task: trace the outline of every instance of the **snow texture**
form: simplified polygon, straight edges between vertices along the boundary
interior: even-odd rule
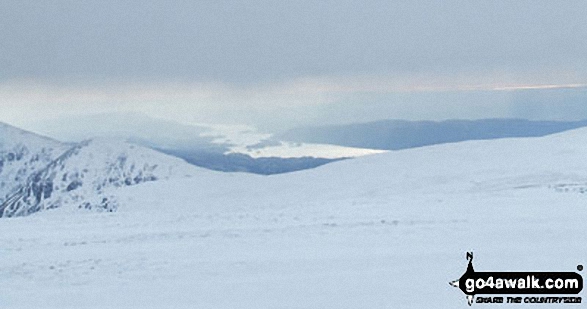
[[[124,142],[110,139],[98,139],[75,144],[63,144],[3,125],[0,129],[2,134],[0,146],[1,160],[3,168],[0,172],[3,198],[0,202],[0,217],[26,216],[36,212],[65,206],[111,212],[116,210],[117,204],[115,196],[111,194],[112,189],[178,176],[188,176],[199,169],[188,164],[182,160],[145,148]]]
[[[107,191],[117,199],[118,212],[98,213],[65,206],[27,216],[0,220],[0,308],[417,308],[468,308],[464,294],[447,283],[461,276],[466,268],[465,251],[474,251],[476,271],[576,271],[577,265],[586,263],[587,243],[587,179],[587,130],[581,129],[544,137],[464,142],[391,152],[333,163],[311,170],[272,176],[221,173],[188,168],[179,161],[124,144],[105,142],[78,146],[77,154],[60,165],[68,172],[68,182],[76,178],[69,173],[93,167],[83,178],[92,196],[102,180],[118,175]],[[126,175],[136,176],[139,170],[158,179],[126,186]],[[126,164],[117,163],[122,148],[127,155]],[[55,169],[57,181],[65,174]],[[544,305],[540,308],[558,308],[562,305]],[[521,304],[515,308],[532,308],[536,306]],[[61,192],[67,183],[59,181]]]

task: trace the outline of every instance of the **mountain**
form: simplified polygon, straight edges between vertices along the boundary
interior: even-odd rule
[[[69,213],[64,207],[32,216],[0,222],[0,284],[4,308],[248,308],[445,308],[466,307],[465,294],[447,284],[462,275],[467,266],[465,252],[474,251],[476,271],[551,271],[576,272],[587,256],[587,195],[587,128],[542,137],[471,141],[407,149],[342,161],[299,172],[268,176],[238,173],[199,172],[188,178],[178,177],[115,188],[119,211],[111,214],[88,212]],[[535,304],[520,303],[515,307],[536,308]],[[493,309],[502,305],[482,304]]]
[[[480,120],[415,121],[389,120],[354,124],[296,128],[275,136],[276,139],[297,142],[320,143],[363,148],[389,150],[397,150],[438,144],[464,141],[469,140],[482,140],[513,137],[537,137],[587,126],[587,120],[570,122],[546,121],[533,121],[521,119],[484,119]]]
[[[162,154],[150,149],[124,142],[110,139],[100,139],[71,144],[60,143],[3,124],[0,128],[2,139],[0,145],[0,152],[2,156],[0,175],[2,182],[2,199],[0,199],[0,217],[24,216],[43,210],[61,207],[92,209],[107,211],[116,211],[117,204],[114,189],[177,176],[186,176],[197,172],[198,168],[188,164],[183,160]]]
[[[2,123],[0,123],[0,204],[6,199],[8,194],[23,184],[37,171],[48,165],[71,146],[51,139],[18,129]]]

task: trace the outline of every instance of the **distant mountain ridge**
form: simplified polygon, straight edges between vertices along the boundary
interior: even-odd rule
[[[229,153],[235,142],[220,132],[215,132],[212,125],[188,125],[166,120],[153,118],[139,113],[109,113],[80,116],[69,119],[60,119],[42,122],[36,125],[36,130],[65,141],[78,142],[98,136],[126,140],[132,143],[153,149],[185,160],[191,164],[208,169],[226,172],[246,172],[266,175],[290,172],[312,168],[328,163],[346,158],[341,157],[335,159],[316,157],[311,155],[293,158],[284,158],[273,156],[256,158],[244,153]],[[272,144],[258,144],[250,147],[269,146],[282,144],[277,142]],[[232,132],[235,128],[227,130]],[[243,130],[253,130],[249,128]]]
[[[587,120],[570,122],[554,121],[535,121],[520,119],[483,119],[476,120],[417,121],[389,120],[355,124],[311,127],[304,127],[290,130],[276,136],[275,139],[298,142],[332,144],[341,146],[388,150],[398,150],[432,145],[470,140],[480,140],[517,137],[538,137],[587,126]]]
[[[350,158],[335,158],[335,159],[315,157],[300,157],[292,158],[268,157],[254,158],[246,154],[238,153],[230,153],[226,154],[209,151],[204,151],[185,149],[164,149],[152,148],[158,151],[184,159],[189,163],[204,168],[224,172],[243,172],[264,175],[270,175],[286,173],[314,168],[333,162],[344,160]]]

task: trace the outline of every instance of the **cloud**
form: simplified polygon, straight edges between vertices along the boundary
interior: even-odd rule
[[[587,85],[578,83],[573,75],[561,74],[555,78],[552,74],[543,80],[557,80],[562,83],[552,84],[545,83],[533,84],[529,81],[540,81],[539,76],[509,76],[510,83],[497,82],[495,76],[456,76],[430,77],[414,75],[402,80],[383,77],[308,77],[286,82],[244,86],[216,83],[175,82],[79,83],[66,84],[37,82],[30,80],[0,84],[0,121],[28,127],[39,121],[60,118],[64,120],[75,115],[103,113],[141,113],[152,117],[168,119],[184,123],[208,123],[245,124],[278,129],[295,125],[368,121],[387,118],[426,119],[507,117],[521,117],[546,118],[550,115],[557,115],[561,118],[575,117],[584,113],[577,112],[577,107],[573,107],[573,115],[563,113],[570,99],[576,105],[584,95]],[[559,109],[549,108],[555,103],[559,105]],[[523,106],[528,110],[524,113],[518,106]],[[550,109],[557,113],[544,112]]]
[[[553,71],[563,71],[583,77],[587,77],[587,58],[583,56],[587,46],[587,26],[584,21],[587,1],[567,1],[563,3],[543,0],[497,1],[393,1],[309,0],[287,1],[253,0],[217,1],[162,1],[142,0],[58,1],[3,0],[0,14],[0,80],[8,81],[23,78],[72,81],[87,80],[160,81],[164,80],[245,85],[294,81],[301,78],[376,76],[400,79],[416,74],[431,76],[458,75],[490,75],[498,72],[504,79],[510,74],[546,74]]]
[[[529,101],[519,95],[523,91],[546,91],[568,94],[563,88],[581,87],[587,83],[587,25],[584,18],[587,2],[583,1],[502,0],[390,1],[314,0],[280,1],[263,0],[199,1],[176,0],[170,1],[144,0],[56,1],[4,0],[0,12],[0,120],[17,124],[32,123],[37,120],[85,113],[134,112],[186,122],[243,123],[283,125],[364,120],[382,117],[421,119],[425,118],[524,115],[523,111],[508,107],[512,99]],[[548,113],[526,111],[527,116],[540,117]],[[556,98],[563,106],[570,99]]]

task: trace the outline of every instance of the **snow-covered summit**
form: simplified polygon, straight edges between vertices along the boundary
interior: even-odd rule
[[[117,207],[116,198],[112,191],[116,188],[178,176],[188,176],[201,170],[180,159],[119,140],[105,139],[98,139],[75,144],[64,144],[7,126],[2,125],[2,138],[0,174],[1,182],[0,216],[7,217],[26,215],[43,210],[65,206],[112,211]]]
[[[20,144],[26,142],[28,146],[32,148],[45,147],[56,147],[64,144],[53,139],[46,137],[14,127],[4,123],[0,122],[0,149],[6,148],[16,144]]]
[[[45,167],[71,146],[33,133],[18,129],[0,122],[0,205],[6,199],[8,194],[21,185],[35,172]]]

